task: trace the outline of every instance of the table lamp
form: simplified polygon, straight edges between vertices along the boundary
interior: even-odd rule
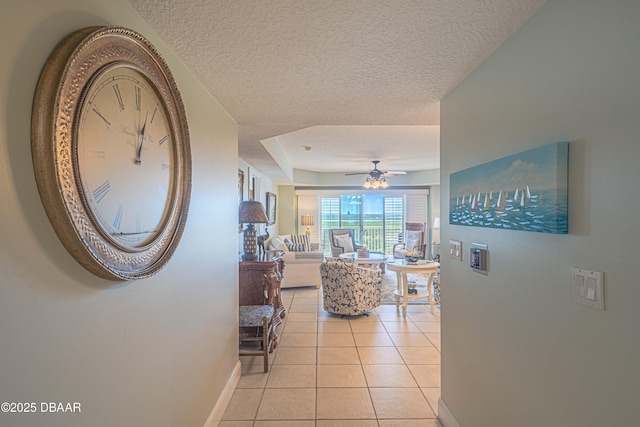
[[[242,256],[242,261],[248,261],[257,259],[256,252],[257,252],[256,231],[253,224],[258,223],[268,223],[268,219],[264,208],[261,202],[257,201],[243,201],[239,208],[239,223],[244,223],[248,224],[243,233],[243,240],[244,238],[243,248],[244,252]]]
[[[301,224],[305,226],[307,226],[305,233],[309,236],[311,234],[310,227],[313,223],[313,216],[308,214],[306,214],[301,216]]]

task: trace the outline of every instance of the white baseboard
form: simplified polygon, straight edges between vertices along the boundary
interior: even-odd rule
[[[460,427],[459,425],[442,399],[438,399],[438,417],[440,424],[444,427]]]
[[[238,383],[241,375],[241,363],[238,361],[219,398],[216,403],[203,427],[217,427],[219,424]]]

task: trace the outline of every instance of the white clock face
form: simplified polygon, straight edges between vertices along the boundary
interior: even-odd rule
[[[168,118],[161,99],[147,79],[134,68],[123,64],[108,67],[91,82],[78,116],[77,145],[77,161],[80,184],[88,207],[105,237],[125,248],[133,250],[149,245],[160,233],[170,209],[173,196],[175,160],[174,143]]]

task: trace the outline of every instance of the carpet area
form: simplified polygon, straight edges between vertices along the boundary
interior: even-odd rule
[[[387,271],[382,277],[381,302],[383,304],[395,304],[396,300],[393,291],[397,289],[397,281],[395,272]],[[428,283],[427,276],[422,274],[408,274],[408,280],[416,283],[417,295],[423,297],[408,299],[409,304],[429,304],[428,295],[428,291],[427,287]]]

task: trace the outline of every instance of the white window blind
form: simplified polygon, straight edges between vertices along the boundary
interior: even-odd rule
[[[384,252],[387,254],[392,254],[393,245],[400,243],[404,227],[404,214],[403,197],[385,197],[384,202],[384,217],[385,221],[384,228]]]
[[[331,248],[330,246],[328,230],[332,228],[340,228],[340,197],[320,197],[321,217],[322,245],[325,255],[331,256]]]
[[[405,194],[406,200],[406,222],[427,222],[428,218],[427,201],[428,195],[422,194]]]

